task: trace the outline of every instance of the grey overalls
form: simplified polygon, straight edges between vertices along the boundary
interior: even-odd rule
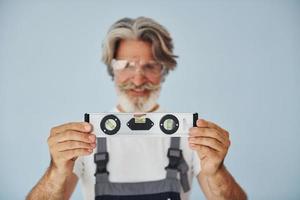
[[[190,188],[187,175],[188,167],[186,162],[183,157],[182,150],[178,147],[180,147],[180,137],[171,137],[170,147],[166,156],[167,156],[169,160],[169,164],[165,167],[166,171],[166,177],[162,180],[142,182],[128,183],[124,183],[110,182],[108,177],[109,173],[107,170],[107,166],[109,159],[109,155],[107,151],[106,138],[97,138],[97,152],[94,156],[94,161],[96,164],[96,171],[95,175],[96,179],[95,190],[95,199],[98,200],[180,200],[180,191],[181,189],[180,184],[182,187],[184,192],[188,192]],[[180,181],[178,180],[177,175],[178,171],[180,174]]]

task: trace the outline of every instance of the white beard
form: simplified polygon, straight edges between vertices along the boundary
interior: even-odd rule
[[[157,103],[157,101],[159,97],[160,91],[161,89],[160,88],[156,90],[150,92],[150,95],[147,97],[131,97],[124,92],[120,90],[118,86],[116,86],[117,93],[118,99],[118,103],[125,112],[146,112],[152,109]]]

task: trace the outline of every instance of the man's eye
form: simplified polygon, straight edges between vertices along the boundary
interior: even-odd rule
[[[148,64],[144,65],[144,68],[147,70],[153,70],[157,67],[155,65],[151,64]]]

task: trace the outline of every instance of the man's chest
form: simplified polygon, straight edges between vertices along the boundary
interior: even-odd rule
[[[109,154],[109,161],[107,167],[108,172],[109,170],[109,177],[112,182],[132,182],[149,181],[161,179],[165,177],[166,173],[165,168],[168,164],[167,152],[170,144],[170,138],[114,138],[110,139],[107,139],[107,150]],[[86,163],[85,170],[86,168],[86,175],[93,175],[95,171],[95,165],[92,157],[89,157]]]

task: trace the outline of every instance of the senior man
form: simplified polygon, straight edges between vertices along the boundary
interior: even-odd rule
[[[102,58],[115,84],[118,100],[113,112],[164,112],[157,103],[161,87],[167,74],[177,66],[176,57],[173,53],[173,41],[168,31],[161,25],[152,19],[143,17],[134,19],[124,18],[118,21],[111,26],[103,43]],[[51,129],[48,144],[51,156],[50,165],[44,175],[28,195],[26,199],[69,199],[80,178],[85,199],[95,199],[95,172],[96,168],[93,158],[93,153],[97,145],[97,139],[92,130],[92,126],[86,122],[73,122],[57,126]],[[188,167],[186,185],[191,185],[193,177],[197,178],[200,186],[207,199],[247,199],[245,193],[224,166],[224,160],[230,146],[229,133],[218,125],[200,118],[194,127],[190,129],[188,140],[181,137],[180,146],[184,160]],[[107,152],[109,153],[109,161],[105,167],[108,177],[107,182],[128,183],[119,188],[126,188],[131,182],[137,186],[151,182],[153,188],[162,187],[154,184],[158,180],[163,180],[166,176],[168,161],[167,152],[170,145],[170,138],[121,138],[115,137],[106,139]],[[96,199],[178,199],[189,199],[189,186],[187,190],[180,190],[180,195],[175,195],[170,191],[163,191],[165,193],[140,195],[142,191],[138,191],[139,195],[115,196],[113,194],[96,196]],[[120,193],[119,189],[115,193]]]

